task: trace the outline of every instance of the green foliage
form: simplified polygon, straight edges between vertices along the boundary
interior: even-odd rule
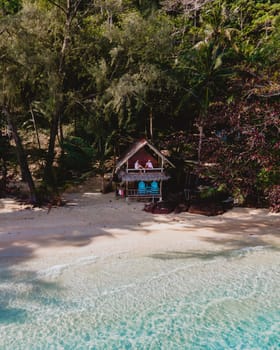
[[[279,185],[280,183],[280,177],[279,164],[277,164],[277,165],[269,169],[266,168],[262,168],[258,174],[257,179],[257,183],[260,188],[264,191],[270,188],[275,185]]]
[[[201,193],[200,194],[200,198],[203,199],[213,199],[216,195],[218,191],[217,190],[215,187],[207,186],[206,188],[202,189]]]
[[[22,1],[20,0],[0,0],[0,16],[1,14],[3,15],[14,14],[18,12],[21,9],[22,5]]]
[[[228,192],[225,187],[226,186],[220,185],[219,187],[213,186],[205,186],[205,187],[201,189],[199,196],[202,200],[214,202],[220,202],[228,198]]]
[[[72,137],[68,137],[64,140],[63,147],[64,153],[60,159],[60,163],[61,167],[67,170],[71,171],[82,172],[90,169],[93,160],[94,152],[93,148],[82,139],[78,137]]]
[[[228,189],[245,202],[256,193],[261,196],[280,180],[276,171],[279,166],[279,122],[279,112],[270,106],[279,99],[280,32],[279,28],[280,6],[277,1],[243,0],[227,0],[199,1],[200,7],[193,11],[182,1],[142,1],[126,0],[94,1],[0,0],[0,78],[1,82],[0,108],[7,108],[23,135],[32,132],[35,127],[48,136],[49,143],[42,145],[42,154],[47,155],[49,165],[54,162],[57,136],[63,149],[61,163],[68,170],[88,169],[93,163],[103,174],[112,158],[119,155],[123,142],[144,136],[149,137],[151,127],[156,143],[169,137],[169,142],[163,142],[184,170],[185,159],[195,160],[200,153],[203,162],[212,162],[218,165],[210,171],[216,186],[224,182]],[[226,132],[224,140],[215,137],[219,134],[218,125]],[[221,106],[224,113],[212,112],[215,106]],[[200,146],[197,132],[197,126],[200,131]],[[201,145],[201,152],[196,152]]]

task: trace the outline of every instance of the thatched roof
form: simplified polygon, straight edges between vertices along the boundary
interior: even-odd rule
[[[119,175],[122,181],[129,181],[127,182],[139,181],[143,180],[144,181],[158,181],[163,180],[161,181],[167,180],[171,177],[170,176],[163,172],[155,172],[147,173],[149,172],[143,173],[129,173],[121,172]]]
[[[163,162],[168,164],[173,167],[175,167],[172,162],[171,162],[157,149],[149,142],[145,139],[141,139],[133,144],[132,145],[128,150],[117,162],[115,171],[118,172],[119,169],[132,157],[141,149],[146,146],[147,146],[159,157],[163,160]]]

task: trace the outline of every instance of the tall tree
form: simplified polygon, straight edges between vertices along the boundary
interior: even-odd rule
[[[206,6],[207,11],[201,13],[199,26],[196,30],[196,44],[191,48],[187,48],[180,59],[179,71],[183,71],[185,76],[186,88],[186,92],[181,101],[181,107],[185,107],[188,104],[192,105],[194,115],[199,133],[198,150],[198,162],[201,162],[201,153],[205,122],[207,124],[207,117],[210,104],[215,101],[215,99],[226,91],[226,82],[228,78],[232,76],[233,70],[230,63],[234,54],[233,45],[231,41],[234,29],[229,27],[226,12],[223,7],[219,3],[209,8]]]
[[[57,62],[54,73],[53,87],[51,87],[52,91],[53,107],[50,124],[50,133],[48,149],[46,160],[44,176],[45,181],[55,186],[55,181],[52,169],[55,153],[55,142],[58,130],[59,123],[62,119],[63,112],[65,105],[65,95],[64,97],[65,89],[66,63],[67,56],[69,53],[71,47],[72,29],[74,20],[77,15],[78,10],[82,0],[72,0],[58,1],[48,0],[48,2],[54,6],[57,10],[64,21],[60,44],[60,49],[58,46],[57,58]]]
[[[26,100],[29,94],[29,84],[32,79],[32,75],[28,65],[28,55],[23,48],[19,39],[23,38],[30,43],[30,38],[22,26],[18,17],[16,17],[11,21],[7,23],[4,19],[1,25],[2,34],[0,38],[0,45],[2,54],[0,58],[1,62],[0,69],[1,84],[2,88],[0,94],[0,99],[1,113],[5,118],[9,129],[15,142],[18,159],[23,181],[27,182],[30,192],[30,200],[34,203],[38,202],[34,183],[28,164],[26,155],[18,128],[18,124],[19,116],[26,114]]]

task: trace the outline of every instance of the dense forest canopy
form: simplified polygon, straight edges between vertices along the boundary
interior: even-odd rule
[[[5,192],[8,176],[18,163],[22,179],[28,183],[32,201],[37,202],[43,190],[55,191],[68,177],[94,166],[101,173],[109,171],[114,161],[131,141],[144,136],[159,147],[168,149],[173,160],[182,171],[188,171],[188,160],[193,160],[195,165],[192,171],[211,179],[215,187],[224,188],[242,204],[271,205],[275,211],[279,209],[280,115],[280,5],[278,1],[252,0],[141,0],[0,0],[0,77],[1,81],[0,100],[0,149],[1,175],[0,194]],[[212,167],[205,167],[205,163],[211,163]]]

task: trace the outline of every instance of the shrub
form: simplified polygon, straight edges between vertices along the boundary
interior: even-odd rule
[[[63,146],[64,150],[64,155],[60,161],[62,166],[67,170],[82,171],[90,169],[92,162],[94,152],[93,148],[82,139],[78,137],[69,137],[65,139]]]
[[[280,185],[275,185],[269,190],[268,195],[269,208],[271,212],[278,213],[280,212]]]

